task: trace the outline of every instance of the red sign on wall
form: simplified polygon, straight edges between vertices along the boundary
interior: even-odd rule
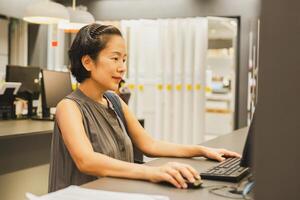
[[[51,44],[52,47],[57,47],[58,45],[58,41],[52,41]]]

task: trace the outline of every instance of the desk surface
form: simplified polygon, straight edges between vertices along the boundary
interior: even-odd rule
[[[211,194],[207,188],[200,189],[194,190],[182,189],[178,189],[171,187],[157,184],[145,181],[133,180],[114,178],[101,178],[97,180],[83,185],[81,186],[85,188],[106,190],[109,191],[128,192],[150,194],[155,194],[168,196],[172,200],[184,200],[188,199],[191,200],[196,199],[211,200],[215,200],[228,199]],[[211,147],[226,148],[237,152],[242,153],[243,148],[246,138],[248,128],[244,128],[233,132],[227,135],[221,136],[213,140],[203,143],[203,145]],[[154,166],[158,166],[167,162],[172,161],[181,162],[189,164],[200,172],[209,168],[217,164],[215,161],[209,161],[203,158],[184,159],[180,158],[161,158],[156,160],[146,163],[147,165]],[[217,181],[210,181],[204,180],[204,185],[235,185],[232,183],[223,182]]]
[[[54,125],[54,122],[50,121],[27,120],[3,120],[5,121],[0,121],[0,139],[6,138],[10,138],[22,136],[42,134],[47,134],[52,133]]]

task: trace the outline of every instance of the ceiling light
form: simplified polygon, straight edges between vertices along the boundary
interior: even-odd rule
[[[66,8],[62,5],[61,4],[50,1],[42,1],[32,4],[31,4],[26,8],[24,17],[22,18],[26,21],[31,23],[44,24],[55,24],[61,21],[69,22],[69,14]]]
[[[77,1],[73,0],[73,4],[72,8],[68,7],[67,9],[69,13],[70,18],[70,22],[60,22],[58,26],[58,28],[63,29],[66,31],[76,31],[88,24],[94,23],[95,21],[95,20],[92,14],[87,11],[86,12],[86,7],[82,6],[80,6],[76,8],[76,2]]]

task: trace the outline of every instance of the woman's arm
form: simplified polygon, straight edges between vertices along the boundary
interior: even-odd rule
[[[130,110],[128,106],[120,99],[122,106],[123,111],[126,119],[128,130],[132,140],[135,145],[148,156],[159,157],[189,157],[202,156],[220,161],[222,161],[225,159],[221,156],[234,157],[240,157],[240,155],[234,152],[229,151],[225,149],[215,149],[202,146],[198,145],[184,145],[178,144],[157,140],[150,136],[146,131],[140,124],[134,115]]]
[[[98,176],[106,176],[127,178],[148,180],[154,182],[167,181],[179,188],[184,188],[185,184],[182,175],[191,181],[199,177],[198,172],[188,165],[177,163],[169,163],[165,165],[157,167],[153,167],[121,161],[93,151],[93,148],[87,136],[86,135],[82,121],[82,116],[75,102],[65,99],[58,104],[56,114],[56,119],[62,135],[63,140],[74,162],[79,170],[83,173]]]
[[[83,126],[81,114],[74,101],[69,100],[64,100],[57,105],[56,118],[65,144],[70,153],[70,154],[76,165],[79,170],[87,174],[90,174],[98,176],[113,176],[134,178],[138,179],[143,177],[145,169],[139,165],[132,165],[132,164],[114,159],[107,156],[93,151],[93,148],[86,134]]]

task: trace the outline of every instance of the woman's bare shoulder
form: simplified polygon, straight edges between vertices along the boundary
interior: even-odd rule
[[[56,116],[58,119],[62,117],[72,117],[70,118],[76,117],[80,117],[81,119],[81,113],[76,102],[70,99],[62,99],[58,104],[56,108]]]

